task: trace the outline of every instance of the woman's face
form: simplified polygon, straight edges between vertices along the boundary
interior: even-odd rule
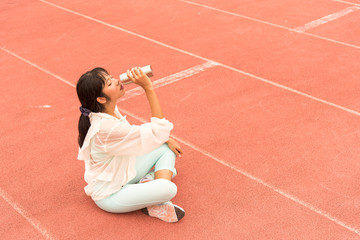
[[[121,97],[125,94],[125,90],[123,85],[119,80],[112,77],[112,76],[105,73],[104,72],[105,80],[105,85],[102,90],[104,94],[106,94],[110,99],[110,101],[115,101]]]

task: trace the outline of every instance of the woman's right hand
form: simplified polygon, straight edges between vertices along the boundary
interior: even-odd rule
[[[152,88],[152,83],[149,77],[142,71],[140,67],[135,67],[130,70],[127,70],[127,75],[131,81],[140,86],[145,90],[153,89]]]

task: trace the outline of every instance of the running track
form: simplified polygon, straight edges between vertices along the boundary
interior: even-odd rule
[[[216,0],[92,1],[21,0],[15,1],[3,1],[0,5],[0,30],[1,112],[0,144],[1,159],[0,190],[0,234],[3,239],[290,239],[360,239],[360,151],[358,145],[360,141],[359,121],[360,113],[360,1],[322,0],[222,1]],[[178,193],[173,202],[186,209],[186,217],[178,224],[167,224],[145,216],[140,212],[119,215],[102,212],[84,193],[83,163],[77,160],[77,122],[79,115],[79,105],[74,87],[80,75],[93,67],[102,66],[115,76],[134,66],[152,64],[155,75],[154,80],[166,117],[174,123],[173,137],[181,141],[185,154],[176,162],[180,174],[174,180],[178,187]],[[132,86],[128,86],[127,98],[119,102],[119,109],[132,123],[139,124],[149,119],[150,111],[144,96]]]

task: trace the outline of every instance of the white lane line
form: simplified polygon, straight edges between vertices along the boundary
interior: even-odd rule
[[[257,22],[272,26],[279,28],[285,29],[291,31],[293,31],[293,29],[280,25],[272,23],[254,18],[244,15],[228,11],[227,11],[213,7],[207,5],[201,4],[198,3],[185,0],[178,0],[180,1],[189,4],[202,7],[205,8],[219,12],[224,13],[235,16],[243,18]]]
[[[73,87],[75,87],[76,86],[72,83],[53,73],[35,64],[24,58],[23,58],[15,53],[7,49],[0,46],[0,49],[17,58],[21,60],[38,69],[53,76],[59,80]]]
[[[38,220],[33,217],[22,207],[17,203],[1,188],[0,189],[0,196],[17,212],[23,217],[24,217],[26,221],[42,234],[46,239],[50,239],[52,240],[56,239]]]
[[[355,115],[360,116],[360,112],[347,108],[337,104],[333,103],[311,95],[305,93],[291,88],[266,79],[243,71],[229,66],[226,66],[226,68],[231,69],[234,71],[241,73],[245,75],[256,79],[269,84],[277,87],[294,93],[313,100],[342,110]],[[225,66],[221,64],[220,64],[220,66]]]
[[[206,61],[211,61],[211,60],[186,51],[169,45],[153,39],[136,33],[117,26],[112,24],[107,23],[101,20],[85,15],[80,13],[60,6],[50,2],[43,0],[39,0],[39,1],[57,8],[71,13],[75,15],[77,15],[90,20],[104,25],[129,34],[149,41],[154,43],[174,50],[200,59]]]
[[[254,18],[247,16],[223,10],[213,7],[193,2],[185,0],[178,0],[185,3],[194,5],[209,9],[227,14],[236,16],[254,21],[279,28],[288,30],[292,32],[293,32],[310,36],[316,38],[324,40],[338,44],[359,49],[360,49],[360,46],[336,40],[305,32],[295,31],[297,30],[280,25],[268,22]]]
[[[332,1],[344,3],[356,6],[360,6],[360,3],[348,2],[349,1],[338,0],[334,0]]]
[[[215,156],[208,152],[192,144],[173,135],[172,137],[182,143],[197,151],[215,161],[233,170],[270,189],[276,192],[284,197],[289,199],[322,216],[339,225],[360,236],[360,230],[342,221],[328,213],[290,194],[285,191],[278,188],[260,179],[228,162]],[[119,108],[122,112],[142,122],[147,122],[146,120],[124,109]],[[51,73],[42,68],[37,68],[42,71],[43,71],[57,79],[61,80]],[[34,64],[30,64],[31,62],[27,60],[26,62],[33,66],[38,66]],[[1,195],[4,198],[5,195],[2,192]],[[42,227],[39,231],[44,229]],[[75,88],[75,86],[69,85],[71,86]],[[61,81],[65,83],[67,82]]]
[[[215,156],[209,152],[194,145],[172,134],[171,136],[178,141],[199,152],[209,158],[225,166],[260,184],[276,192],[284,197],[289,199],[298,204],[318,214],[339,225],[356,234],[360,236],[360,230],[344,222],[336,217],[325,211],[320,209],[313,205],[300,199],[273,185],[264,181],[261,179],[252,175],[252,174],[230,163],[229,163],[222,159]],[[147,121],[141,117],[134,114],[122,108],[119,108],[120,111],[144,123],[149,121]]]
[[[55,7],[74,14],[85,18],[99,23],[112,28],[116,29],[149,41],[154,43],[190,56],[203,60],[207,62],[216,62],[216,61],[203,57],[181,49],[161,42],[144,36],[116,26],[88,16],[82,14],[48,2],[44,0],[40,0],[40,1]],[[291,88],[266,79],[252,74],[221,63],[217,62],[219,66],[241,73],[245,75],[266,83],[285,90],[292,92],[311,99],[331,106],[359,116],[360,116],[360,113],[345,107],[327,101],[310,95]],[[357,47],[360,49],[360,46]]]
[[[360,7],[358,6],[351,6],[340,11],[326,16],[322,18],[315,20],[300,27],[294,28],[295,31],[302,33],[308,30],[319,26],[329,22],[332,21],[333,21],[350,13],[356,11],[360,9]]]
[[[158,88],[184,79],[188,78],[204,71],[209,68],[216,66],[220,65],[219,64],[215,62],[208,62],[201,64],[179,72],[165,77],[155,81],[153,83],[154,88]],[[131,98],[144,94],[144,90],[140,87],[136,87],[128,91],[126,91],[126,95],[119,99],[118,102],[124,101]]]

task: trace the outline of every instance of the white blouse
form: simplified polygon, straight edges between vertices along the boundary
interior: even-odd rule
[[[130,125],[126,118],[121,115],[116,106],[115,113],[120,119],[105,113],[89,113],[91,125],[88,131],[83,144],[79,150],[78,157],[79,160],[84,160],[85,164],[85,171],[84,178],[88,185],[84,188],[87,195],[92,197],[93,201],[103,199],[122,188],[122,187],[136,176],[135,164],[136,156],[141,156],[154,150],[169,140],[170,132],[173,128],[173,124],[164,118],[160,119],[155,117],[151,117],[151,122],[140,125]]]

